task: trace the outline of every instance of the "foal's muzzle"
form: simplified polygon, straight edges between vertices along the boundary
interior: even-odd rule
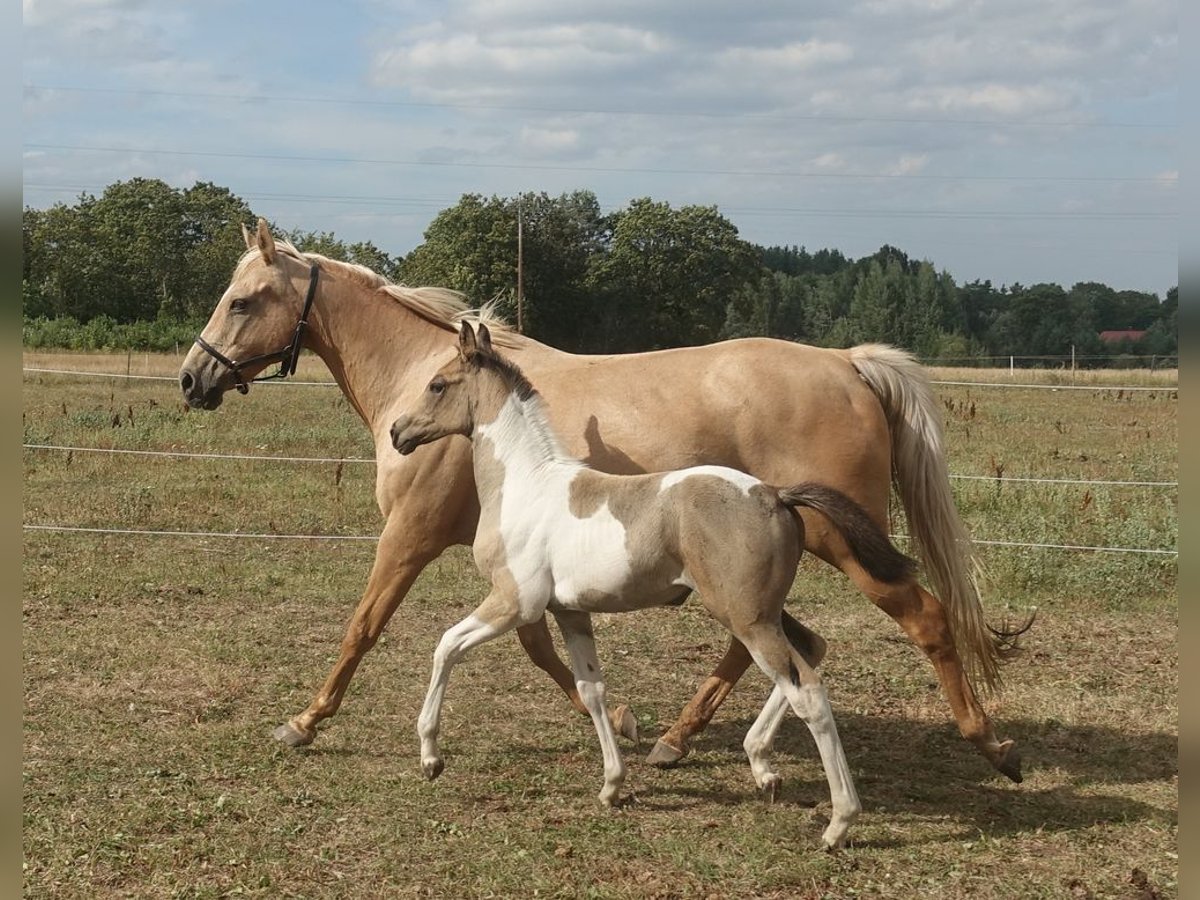
[[[401,416],[391,425],[390,433],[392,445],[401,455],[410,455],[422,442],[415,436],[406,433],[411,425],[411,419],[407,416]]]

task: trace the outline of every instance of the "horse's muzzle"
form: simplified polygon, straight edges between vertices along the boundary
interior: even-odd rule
[[[213,410],[220,406],[223,399],[224,391],[219,382],[206,386],[203,377],[184,368],[180,374],[180,386],[185,401],[190,408],[197,409]]]

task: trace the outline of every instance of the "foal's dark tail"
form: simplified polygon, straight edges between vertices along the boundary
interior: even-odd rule
[[[777,490],[779,499],[785,506],[810,508],[826,516],[841,533],[855,558],[872,577],[885,583],[896,583],[912,576],[916,571],[917,563],[894,546],[881,528],[873,521],[859,504],[840,491],[814,482],[805,482]]]

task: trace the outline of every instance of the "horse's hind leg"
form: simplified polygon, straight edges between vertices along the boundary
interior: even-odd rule
[[[677,764],[689,751],[690,739],[702,731],[752,662],[751,656],[737,638],[733,637],[724,657],[685,707],[676,721],[659,739],[647,759],[653,765],[664,768]],[[815,668],[824,656],[827,645],[823,638],[784,612],[784,627],[790,639],[801,651],[811,666]]]
[[[961,734],[976,746],[995,768],[1015,782],[1021,782],[1020,757],[1011,740],[999,741],[989,718],[979,701],[964,669],[942,603],[913,579],[891,584],[875,580],[855,561],[844,540],[830,529],[823,529],[820,543],[811,548],[822,558],[841,569],[885,612],[894,619],[931,662],[947,699]],[[816,529],[810,528],[808,534],[811,539]]]
[[[586,613],[556,611],[555,615],[565,640],[575,674],[579,693],[589,712],[595,726],[603,754],[605,783],[599,795],[600,802],[608,808],[617,802],[626,774],[626,769],[617,744],[612,722],[606,712],[604,703],[605,687],[595,645],[590,616]]]

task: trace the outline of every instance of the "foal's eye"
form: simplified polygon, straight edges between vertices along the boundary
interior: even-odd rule
[[[428,389],[430,393],[437,395],[441,394],[445,389],[447,384],[444,378],[439,376],[433,379],[429,384]]]
[[[232,300],[230,307],[231,311],[237,313],[246,312],[249,306],[249,301],[242,298]]]

